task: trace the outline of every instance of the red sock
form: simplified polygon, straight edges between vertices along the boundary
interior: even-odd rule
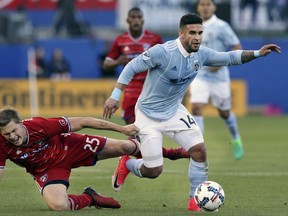
[[[89,195],[85,194],[77,195],[69,194],[68,197],[68,199],[70,203],[70,209],[73,210],[79,210],[90,205],[92,203],[92,199]]]
[[[165,158],[166,157],[168,152],[169,152],[169,150],[163,147],[162,146],[163,157]]]

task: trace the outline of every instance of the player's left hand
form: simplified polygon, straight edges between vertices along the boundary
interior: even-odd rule
[[[278,45],[274,44],[266,44],[268,45],[264,45],[259,51],[260,56],[265,56],[272,52],[273,51],[279,53],[281,53],[281,49]]]
[[[128,124],[130,125],[127,125],[123,127],[123,132],[121,132],[128,136],[131,136],[137,134],[139,132],[139,128],[137,127],[133,124]]]
[[[119,101],[115,100],[116,99],[109,98],[107,99],[104,104],[103,118],[106,119],[107,119],[107,117],[110,119],[113,113],[114,114],[116,112],[119,107]]]

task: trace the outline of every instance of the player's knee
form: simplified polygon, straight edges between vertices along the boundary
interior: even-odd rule
[[[163,166],[161,166],[153,168],[148,168],[144,166],[142,171],[142,169],[141,168],[141,172],[144,178],[145,177],[153,179],[156,178],[161,174],[163,170]]]
[[[202,110],[202,106],[201,106],[197,104],[193,104],[192,110],[192,114],[194,115],[201,116],[203,111]]]
[[[193,160],[198,162],[202,162],[206,161],[207,157],[206,159],[206,148],[204,144],[205,143],[201,143],[199,144],[198,144],[190,148],[188,152]]]
[[[219,114],[221,118],[225,119],[229,119],[228,118],[230,114],[230,111],[228,110],[222,111],[224,110],[219,110]]]

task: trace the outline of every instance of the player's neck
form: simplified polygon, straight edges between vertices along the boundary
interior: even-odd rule
[[[142,34],[142,30],[138,31],[131,31],[130,29],[130,33],[131,35],[134,39],[138,39]]]

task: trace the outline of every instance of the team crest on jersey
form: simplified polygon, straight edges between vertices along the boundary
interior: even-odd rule
[[[48,177],[48,174],[46,174],[40,177],[40,181],[44,182],[47,181]]]
[[[198,72],[200,68],[200,64],[198,60],[194,60],[194,71]]]
[[[66,126],[67,125],[67,121],[64,119],[60,119],[59,122],[61,126]]]
[[[142,54],[142,58],[145,62],[146,61],[150,59],[150,56],[149,51],[147,51]]]
[[[127,46],[125,46],[123,50],[125,52],[127,52],[131,49]]]

